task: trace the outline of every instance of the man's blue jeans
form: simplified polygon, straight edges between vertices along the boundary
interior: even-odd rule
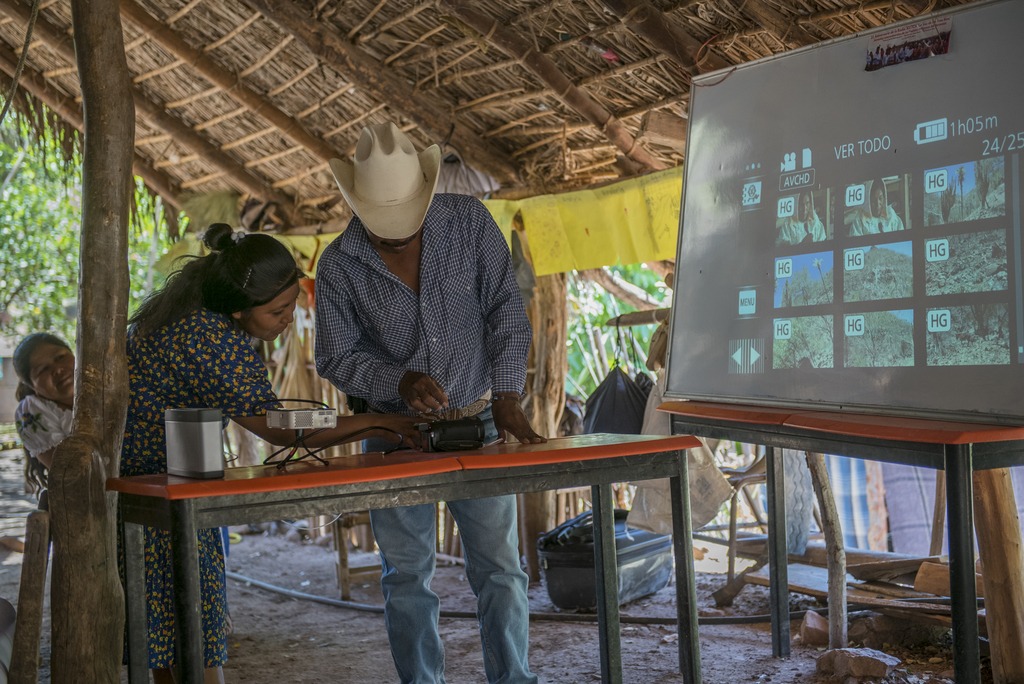
[[[520,566],[518,544],[516,496],[511,495],[482,499],[451,501],[446,503],[458,526],[466,563],[466,574],[477,600],[485,673],[490,684],[516,684],[537,682],[528,665],[529,608],[527,595],[528,577]],[[439,684],[444,682],[444,648],[438,633],[439,597],[429,588],[435,570],[436,510],[434,504],[369,511],[371,524],[382,558],[382,588],[385,600],[385,617],[391,651],[402,684]],[[366,451],[388,449],[389,444],[374,445],[375,440],[366,440]],[[489,411],[480,416],[493,432]]]

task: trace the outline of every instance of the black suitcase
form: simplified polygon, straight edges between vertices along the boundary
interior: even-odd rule
[[[542,574],[550,599],[555,606],[564,609],[593,610],[597,604],[595,584],[592,513],[588,511],[538,537],[538,549]],[[673,571],[673,558],[671,537],[633,528],[626,528],[627,510],[615,509],[615,521],[619,603],[623,604],[654,593],[668,585]]]

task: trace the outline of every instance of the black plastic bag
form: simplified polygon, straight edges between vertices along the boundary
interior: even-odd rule
[[[602,433],[641,434],[647,398],[652,384],[648,381],[646,390],[628,376],[620,366],[616,365],[590,396],[586,404],[586,409],[583,425],[583,434]]]
[[[566,546],[587,545],[593,545],[594,536],[593,527],[593,510],[587,510],[577,516],[538,536],[538,549],[543,550]],[[614,522],[617,532],[624,532],[629,510],[615,508],[614,513]]]

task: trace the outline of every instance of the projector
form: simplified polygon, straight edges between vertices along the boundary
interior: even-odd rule
[[[314,429],[335,428],[337,420],[337,412],[332,409],[268,409],[267,414],[267,425],[272,428],[291,429]]]

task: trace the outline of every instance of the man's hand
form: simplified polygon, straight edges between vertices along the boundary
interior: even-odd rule
[[[522,443],[527,444],[545,443],[547,439],[537,434],[532,428],[518,400],[511,398],[498,398],[492,402],[492,416],[499,435],[504,440],[506,431],[511,434]]]
[[[419,413],[429,414],[448,408],[448,398],[445,392],[433,378],[426,374],[408,370],[399,382],[398,390],[401,397],[411,408]]]

